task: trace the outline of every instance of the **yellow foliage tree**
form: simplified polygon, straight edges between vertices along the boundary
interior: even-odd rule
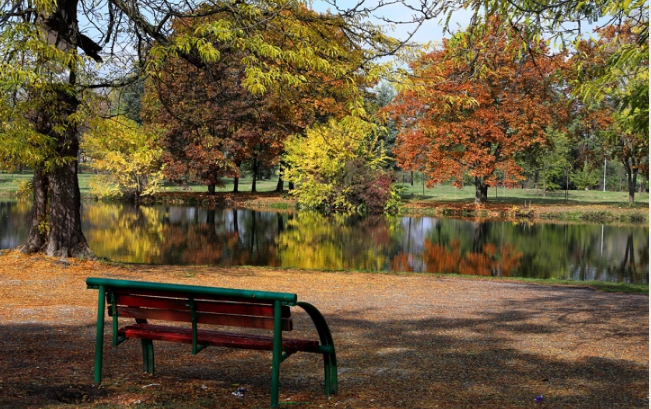
[[[296,134],[286,142],[286,161],[289,166],[285,173],[286,178],[296,184],[296,189],[292,191],[302,207],[312,209],[354,211],[379,213],[395,205],[398,199],[394,189],[392,177],[381,169],[388,158],[379,137],[384,129],[372,123],[350,115],[339,121],[332,119],[325,125],[318,125],[308,129],[305,137]]]
[[[151,195],[158,190],[163,179],[160,160],[162,149],[156,145],[161,132],[154,128],[141,126],[125,117],[118,117],[110,119],[98,119],[92,122],[90,130],[86,134],[81,146],[84,153],[92,159],[90,166],[98,172],[91,180],[91,191],[99,197],[119,197],[132,199],[139,201],[141,197]]]

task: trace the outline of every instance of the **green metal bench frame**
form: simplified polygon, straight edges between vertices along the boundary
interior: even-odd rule
[[[271,407],[278,407],[279,393],[280,364],[292,353],[283,351],[282,340],[282,318],[281,307],[286,306],[297,306],[305,310],[312,320],[319,335],[320,345],[312,352],[321,353],[324,359],[325,387],[324,393],[328,395],[337,393],[338,388],[336,355],[332,335],[325,319],[317,308],[307,302],[297,302],[297,294],[236,289],[123,280],[90,277],[86,279],[87,288],[99,290],[98,299],[94,379],[95,383],[101,383],[102,369],[104,329],[107,301],[112,307],[112,343],[115,347],[125,340],[118,337],[118,315],[116,306],[113,302],[113,290],[136,290],[167,293],[178,293],[180,297],[187,297],[192,315],[192,353],[196,354],[206,346],[197,343],[197,327],[193,305],[195,297],[208,296],[240,299],[245,302],[249,300],[261,300],[273,303],[274,316],[271,386]],[[145,372],[154,373],[154,359],[153,340],[142,338],[143,368]]]

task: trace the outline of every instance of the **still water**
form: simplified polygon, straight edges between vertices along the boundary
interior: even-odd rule
[[[479,222],[428,217],[360,217],[335,215],[327,217],[314,213],[302,212],[292,214],[234,209],[208,209],[186,206],[135,206],[126,204],[93,202],[82,205],[83,229],[90,246],[98,256],[121,262],[160,264],[252,265],[317,269],[340,269],[455,273],[462,274],[649,283],[649,225],[556,224],[548,223]],[[28,231],[29,205],[15,202],[0,202],[0,249],[15,247],[26,239]]]

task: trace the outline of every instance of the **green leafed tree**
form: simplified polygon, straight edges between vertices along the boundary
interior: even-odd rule
[[[591,169],[588,163],[584,163],[584,165],[582,169],[574,171],[570,174],[570,179],[578,189],[583,190],[588,190],[595,186],[599,183],[599,173],[596,169]]]
[[[574,81],[575,88],[593,99],[586,103],[588,108],[598,107],[602,117],[599,135],[602,139],[603,144],[613,157],[621,162],[626,173],[630,205],[634,202],[638,176],[643,174],[648,179],[649,145],[648,104],[649,97],[648,62],[648,34],[643,23],[645,20],[648,28],[648,10],[645,18],[643,13],[638,19],[627,18],[622,24],[603,27],[597,31],[599,37],[592,41],[582,41],[579,45],[574,59],[581,70]]]
[[[84,96],[78,85],[84,73],[84,68],[91,58],[99,60],[97,44],[81,33],[77,19],[76,2],[38,0],[34,2],[4,2],[0,7],[0,52],[2,56],[0,75],[0,162],[18,163],[34,168],[33,193],[34,207],[29,238],[22,248],[26,253],[43,250],[48,254],[58,256],[94,257],[88,246],[81,230],[80,197],[77,176],[77,159],[79,151],[78,127],[85,119],[86,111],[82,103]],[[90,59],[83,59],[77,51],[78,46],[85,50]]]

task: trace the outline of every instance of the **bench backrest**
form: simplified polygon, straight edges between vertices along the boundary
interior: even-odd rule
[[[176,292],[165,292],[119,289],[111,289],[109,295],[109,313],[112,314],[112,303],[116,305],[119,317],[153,320],[185,322],[192,322],[193,305],[197,324],[206,324],[266,329],[274,329],[274,311],[273,302],[265,301],[257,301],[232,297],[222,297],[193,295]],[[281,306],[282,316],[282,330],[287,331],[293,330],[290,310],[289,306]]]
[[[107,297],[109,314],[139,320],[149,320],[170,321],[266,329],[274,329],[274,303],[281,301],[282,330],[289,331],[293,329],[289,305],[295,305],[297,295],[289,293],[279,293],[219,288],[143,282],[139,281],[87,278],[87,285],[92,288],[104,287]]]

